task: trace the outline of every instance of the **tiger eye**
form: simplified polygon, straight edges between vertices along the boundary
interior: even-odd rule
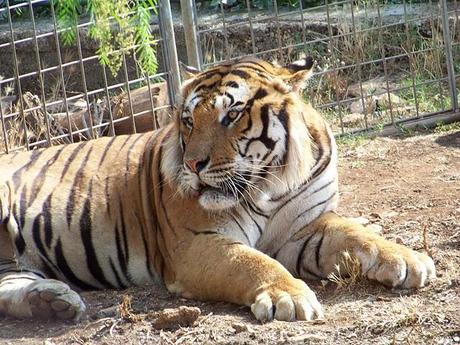
[[[240,112],[236,110],[232,110],[228,112],[227,115],[229,118],[233,120],[238,117],[238,116]]]
[[[192,117],[183,117],[182,119],[182,123],[187,127],[191,129],[193,126],[193,121]]]

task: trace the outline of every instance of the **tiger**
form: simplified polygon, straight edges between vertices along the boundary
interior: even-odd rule
[[[313,58],[306,57],[283,66],[252,57],[220,63],[204,71],[187,67],[172,123],[153,132],[100,138],[89,141],[0,156],[0,312],[10,317],[68,320],[79,320],[85,313],[86,306],[79,292],[85,290],[118,289],[161,282],[169,292],[186,298],[205,301],[223,301],[248,307],[256,319],[265,322],[276,320],[288,321],[323,319],[324,314],[321,304],[306,282],[313,279],[326,279],[342,262],[343,252],[358,260],[361,276],[391,287],[418,288],[425,286],[436,277],[434,262],[429,256],[388,240],[337,213],[338,197],[337,147],[330,126],[302,95],[314,70]]]

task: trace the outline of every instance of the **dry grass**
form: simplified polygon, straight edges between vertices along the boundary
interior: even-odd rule
[[[347,251],[345,251],[340,254],[339,263],[335,267],[335,272],[333,272],[328,275],[328,279],[337,285],[337,289],[346,289],[350,290],[360,281],[361,275],[361,265],[358,258],[352,255]]]
[[[122,319],[129,322],[139,322],[142,318],[138,315],[134,314],[131,306],[132,296],[128,294],[126,294],[122,296],[122,300],[119,306],[119,313]]]

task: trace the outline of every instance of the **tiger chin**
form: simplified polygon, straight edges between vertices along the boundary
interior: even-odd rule
[[[359,261],[362,275],[392,287],[413,288],[423,287],[436,276],[432,258],[387,240],[336,214],[338,200],[337,153],[333,135],[326,122],[301,96],[313,67],[312,58],[304,58],[283,68],[251,57],[234,62],[223,63],[202,72],[188,68],[173,123],[155,132],[98,139],[86,142],[0,156],[0,313],[17,317],[80,319],[86,307],[77,291],[120,288],[162,280],[169,291],[192,299],[225,301],[248,306],[258,320],[310,320],[324,317],[321,305],[305,281],[309,279],[326,279],[340,263],[343,252],[347,252]]]

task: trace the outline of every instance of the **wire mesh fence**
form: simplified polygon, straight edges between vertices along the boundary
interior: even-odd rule
[[[139,69],[135,45],[121,52],[121,69],[115,74],[98,61],[97,43],[88,37],[88,30],[91,23],[91,16],[83,14],[79,17],[74,44],[68,45],[62,43],[66,29],[57,24],[56,6],[52,1],[36,0],[20,2],[12,0],[0,1],[0,115],[1,121],[0,152],[8,152],[20,149],[32,149],[60,143],[67,143],[94,138],[103,135],[125,134],[158,127],[167,119],[176,88],[177,80],[171,73],[171,53],[170,42],[164,39],[173,28],[168,8],[149,8],[155,15],[152,24],[159,63],[157,74],[147,76]],[[173,59],[177,59],[173,48]],[[164,12],[167,18],[163,20]]]
[[[403,128],[407,120],[427,119],[434,115],[447,114],[432,121],[458,115],[458,82],[460,71],[460,29],[458,1],[433,1],[409,2],[404,0],[393,2],[378,0],[338,1],[270,0],[236,0],[216,2],[213,9],[200,2],[192,4],[195,12],[193,24],[198,36],[195,51],[189,48],[188,55],[196,58],[191,61],[194,65],[204,67],[226,60],[251,55],[284,63],[297,59],[302,52],[312,55],[317,62],[316,72],[305,95],[331,122],[336,133],[350,133],[371,129],[382,130],[385,125],[392,124]]]
[[[336,134],[372,129],[381,130],[388,124],[399,126],[403,130],[407,120],[440,120],[459,117],[458,93],[460,74],[460,9],[457,0],[410,2],[403,0],[389,3],[383,0],[348,0],[340,1],[318,0],[224,0],[201,1],[185,0],[174,0],[172,12],[169,1],[161,0],[151,23],[159,64],[158,73],[146,76],[138,67],[135,45],[122,52],[122,67],[116,75],[99,63],[97,54],[98,44],[87,36],[92,17],[80,15],[75,43],[69,46],[63,44],[62,37],[65,30],[57,26],[54,0],[0,0],[0,153],[89,139],[104,135],[125,134],[153,129],[167,122],[179,88],[178,58],[196,67],[205,68],[219,62],[249,55],[285,63],[295,60],[303,53],[312,55],[316,61],[315,73],[304,95],[329,119]]]

